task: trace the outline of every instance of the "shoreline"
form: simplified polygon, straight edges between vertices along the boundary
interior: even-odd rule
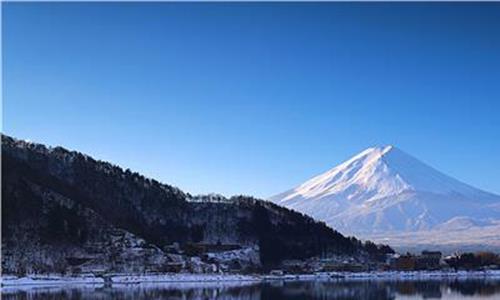
[[[75,285],[101,285],[157,283],[213,283],[236,282],[254,282],[256,283],[274,281],[302,281],[325,280],[435,280],[458,279],[489,279],[500,280],[500,270],[489,270],[487,271],[459,271],[455,272],[439,271],[396,271],[362,272],[357,273],[345,272],[329,272],[310,274],[266,275],[258,274],[251,275],[233,274],[192,274],[188,273],[174,274],[154,274],[146,275],[112,274],[101,276],[96,276],[91,274],[78,276],[44,275],[29,275],[21,277],[6,275],[2,275],[1,280],[1,288],[7,287],[24,286],[52,286]]]

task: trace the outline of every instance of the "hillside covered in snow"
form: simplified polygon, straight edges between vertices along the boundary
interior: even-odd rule
[[[297,187],[272,197],[268,200],[283,206],[309,215],[326,223],[344,234],[354,235],[387,243],[396,247],[433,246],[459,247],[466,246],[487,246],[500,248],[500,196],[495,195],[475,188],[450,177],[438,171],[399,149],[393,146],[369,148],[334,168],[303,183]]]

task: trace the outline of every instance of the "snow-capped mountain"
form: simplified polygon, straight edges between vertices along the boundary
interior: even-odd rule
[[[272,197],[268,200],[281,205],[302,212],[322,221],[344,233],[391,242],[391,237],[417,232],[424,235],[428,235],[433,244],[447,244],[446,235],[436,241],[435,235],[441,235],[446,231],[487,228],[489,241],[500,245],[500,229],[495,239],[491,240],[491,226],[498,226],[500,219],[500,196],[495,195],[475,188],[450,177],[425,164],[394,146],[369,148],[334,168],[309,180],[295,188]],[[412,244],[411,239],[392,240],[397,244]],[[475,237],[480,238],[480,234],[475,230]],[[426,242],[425,236],[419,242]]]

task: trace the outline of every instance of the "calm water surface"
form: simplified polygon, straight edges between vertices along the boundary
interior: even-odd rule
[[[200,299],[217,299],[274,300],[291,299],[295,300],[356,299],[500,299],[500,280],[453,280],[451,281],[316,281],[257,283],[240,282],[226,283],[138,284],[105,286],[101,285],[80,285],[61,287],[38,287],[4,288],[2,292],[2,299],[124,299],[177,299],[181,300]]]

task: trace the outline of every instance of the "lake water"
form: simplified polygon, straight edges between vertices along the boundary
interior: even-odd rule
[[[177,299],[181,300],[200,299],[210,299],[231,300],[235,299],[256,300],[278,300],[291,299],[295,300],[356,299],[479,299],[500,299],[500,280],[461,280],[439,281],[330,281],[274,282],[259,283],[241,282],[211,283],[176,283],[136,284],[105,286],[101,285],[81,285],[58,287],[32,287],[2,288],[2,299],[128,299]]]

